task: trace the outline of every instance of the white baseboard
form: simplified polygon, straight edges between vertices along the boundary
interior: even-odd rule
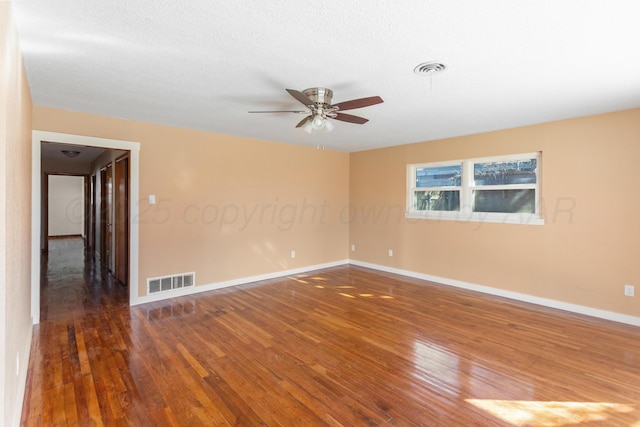
[[[16,399],[11,422],[11,425],[16,427],[20,426],[26,387],[30,357],[30,352],[32,349],[33,321],[26,338],[25,346],[20,354],[21,355],[20,364],[18,375],[18,389],[16,392],[17,399]]]
[[[130,306],[159,301],[176,297],[190,295],[208,291],[230,287],[265,280],[293,275],[348,264],[349,260],[342,260],[327,263],[303,267],[295,269],[286,270],[225,281],[178,289],[135,298],[130,301]]]
[[[326,268],[349,264],[423,280],[506,298],[588,316],[636,326],[640,326],[640,317],[633,316],[559,301],[477,284],[421,273],[355,260],[343,260],[253,276],[179,289],[152,295],[139,297],[131,300],[130,305],[136,305],[164,300],[176,297],[183,296],[265,280],[293,275]]]
[[[640,317],[632,316],[614,312],[568,303],[505,290],[431,275],[380,265],[354,260],[349,260],[350,264],[423,280],[479,292],[543,306],[598,318],[636,326],[640,326]]]

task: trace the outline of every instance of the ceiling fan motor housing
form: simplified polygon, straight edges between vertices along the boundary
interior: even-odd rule
[[[333,91],[329,89],[325,88],[321,88],[309,88],[304,90],[303,93],[311,100],[317,104],[323,104],[330,105],[332,100],[333,95]]]

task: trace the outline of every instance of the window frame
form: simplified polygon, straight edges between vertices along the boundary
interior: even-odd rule
[[[544,225],[544,220],[541,215],[540,204],[541,182],[541,152],[523,153],[446,161],[411,164],[407,164],[406,206],[405,217],[410,219],[449,220],[464,222],[489,222],[513,224]],[[533,158],[537,159],[535,171],[536,183],[529,184],[476,185],[474,181],[474,164],[481,163],[515,161],[529,160]],[[501,190],[518,190],[521,189],[533,189],[535,196],[533,213],[483,212],[477,212],[473,210],[474,202],[474,191]],[[415,193],[419,191],[448,191],[460,189],[460,211],[439,211],[419,210],[415,209],[416,204]],[[437,187],[417,187],[417,169],[438,167],[460,165],[462,169],[461,186]]]
[[[410,198],[408,201],[407,212],[416,212],[420,213],[425,212],[433,212],[437,213],[450,212],[458,212],[456,211],[420,211],[412,209],[417,202],[413,196],[416,191],[458,191],[459,193],[460,206],[462,206],[464,202],[462,190],[464,183],[464,164],[462,160],[455,160],[453,161],[435,162],[424,164],[408,165],[413,167],[408,183],[409,186],[413,185],[408,194]],[[422,187],[418,187],[414,184],[417,182],[417,170],[423,168],[447,167],[448,166],[460,166],[462,175],[461,180],[461,184],[458,186],[444,186]]]

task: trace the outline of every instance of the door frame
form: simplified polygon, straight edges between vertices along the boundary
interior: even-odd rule
[[[122,150],[128,150],[130,155],[130,195],[129,215],[130,221],[129,246],[130,250],[129,255],[130,280],[129,287],[129,305],[135,305],[140,303],[138,295],[139,247],[139,225],[137,221],[139,210],[139,160],[140,142],[111,139],[88,136],[33,130],[32,135],[32,218],[31,231],[32,235],[31,262],[31,313],[34,325],[40,322],[40,280],[41,244],[42,184],[41,155],[41,142],[55,142],[73,145],[90,146]]]

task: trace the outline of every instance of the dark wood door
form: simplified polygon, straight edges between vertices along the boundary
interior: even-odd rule
[[[91,248],[90,236],[91,224],[91,183],[88,175],[83,177],[83,236],[85,240],[85,247],[90,250]]]
[[[105,207],[106,203],[106,168],[100,169],[100,201],[99,232],[97,238],[99,242],[99,249],[100,261],[102,265],[106,265],[106,259],[105,257],[106,251],[105,237],[106,233],[106,211]]]
[[[96,186],[97,182],[96,174],[94,173],[90,176],[89,195],[89,208],[87,212],[88,221],[87,242],[87,247],[91,254],[94,254],[96,250],[95,246],[96,244],[96,234],[98,226],[96,222],[96,214],[97,192]]]
[[[48,253],[48,239],[49,229],[48,225],[49,209],[49,174],[45,172],[42,176],[42,210],[41,227],[42,231],[41,240],[41,248],[43,253]]]
[[[116,161],[114,169],[114,182],[113,193],[114,215],[114,261],[115,265],[114,274],[115,278],[125,285],[128,285],[129,267],[129,163],[128,156],[124,156]]]
[[[111,271],[113,272],[113,232],[113,170],[113,166],[110,164],[101,170],[101,234],[100,238],[101,256],[101,263]]]

